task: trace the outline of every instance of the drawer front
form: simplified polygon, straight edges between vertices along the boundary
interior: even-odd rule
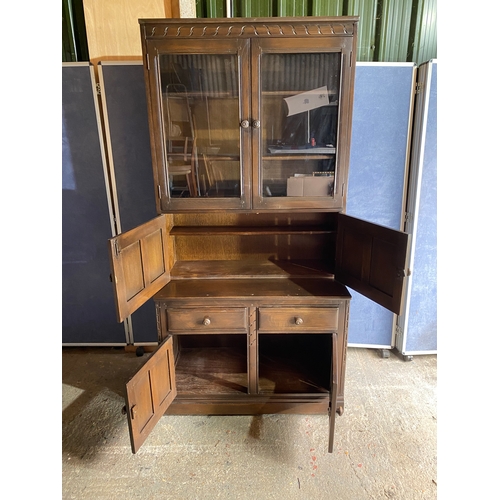
[[[299,331],[303,332],[332,331],[337,330],[338,326],[338,308],[315,308],[309,307],[305,308],[297,307],[289,308],[259,308],[259,331],[274,332],[284,332]]]
[[[247,318],[247,312],[246,308],[227,308],[176,309],[167,309],[168,329],[170,332],[179,331],[195,331],[198,333],[224,331],[246,332],[248,323]]]

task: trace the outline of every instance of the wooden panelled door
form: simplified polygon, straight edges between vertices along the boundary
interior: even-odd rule
[[[108,241],[118,321],[120,322],[135,311],[170,281],[170,274],[167,247],[168,228],[166,215],[161,215]],[[168,336],[126,385],[126,407],[132,451],[135,454],[176,396],[175,369],[172,338]]]
[[[119,323],[135,311],[170,281],[166,241],[167,236],[166,215],[161,215],[149,221],[108,241],[108,246],[111,264],[111,276],[114,288],[116,308]]]
[[[157,350],[131,379],[126,386],[126,407],[132,451],[135,454],[173,401],[177,393],[175,381],[175,375],[172,337],[170,336],[162,342]]]
[[[405,278],[408,274],[407,259],[409,235],[403,232],[391,229],[348,216],[344,214],[339,214],[336,256],[336,267],[335,276],[337,280],[398,315],[401,313],[402,295]]]

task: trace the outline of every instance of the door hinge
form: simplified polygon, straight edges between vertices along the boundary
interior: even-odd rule
[[[403,330],[400,325],[396,325],[395,332],[396,337],[399,337],[403,335]]]
[[[160,185],[157,186],[158,194],[158,198],[160,199],[162,198],[161,187]]]
[[[137,409],[136,405],[133,405],[130,410],[132,420],[133,419],[135,419],[137,415]]]
[[[411,230],[414,220],[414,216],[412,212],[405,212],[404,217],[404,231],[409,232],[411,232]]]
[[[411,275],[411,273],[410,269],[399,269],[396,274],[398,279],[402,280],[403,279]]]
[[[422,92],[423,92],[425,86],[424,82],[417,82],[416,84],[415,91],[416,96]]]
[[[119,256],[120,251],[119,250],[118,242],[115,238],[114,243],[114,247],[115,257],[118,258]]]
[[[96,92],[99,97],[101,94],[101,87],[100,83],[96,83]]]

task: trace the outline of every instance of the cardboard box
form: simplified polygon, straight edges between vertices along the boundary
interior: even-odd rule
[[[295,176],[287,179],[287,196],[322,197],[332,195],[334,176]]]

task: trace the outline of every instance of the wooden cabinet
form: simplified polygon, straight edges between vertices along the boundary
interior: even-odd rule
[[[217,19],[177,20],[140,20],[149,107],[158,212],[174,210],[220,210],[226,208],[270,210],[293,209],[341,209],[345,206],[355,62],[357,18],[312,18],[234,19],[230,21]]]
[[[350,295],[346,285],[398,313],[406,270],[407,235],[345,215],[357,18],[275,18],[265,19],[141,20],[158,217],[109,241],[109,249],[119,322],[152,297],[156,305],[159,348],[130,382],[127,406],[133,453],[137,450],[162,414],[194,414],[324,413],[330,415],[329,452],[333,449],[335,413],[343,414],[344,380]]]

